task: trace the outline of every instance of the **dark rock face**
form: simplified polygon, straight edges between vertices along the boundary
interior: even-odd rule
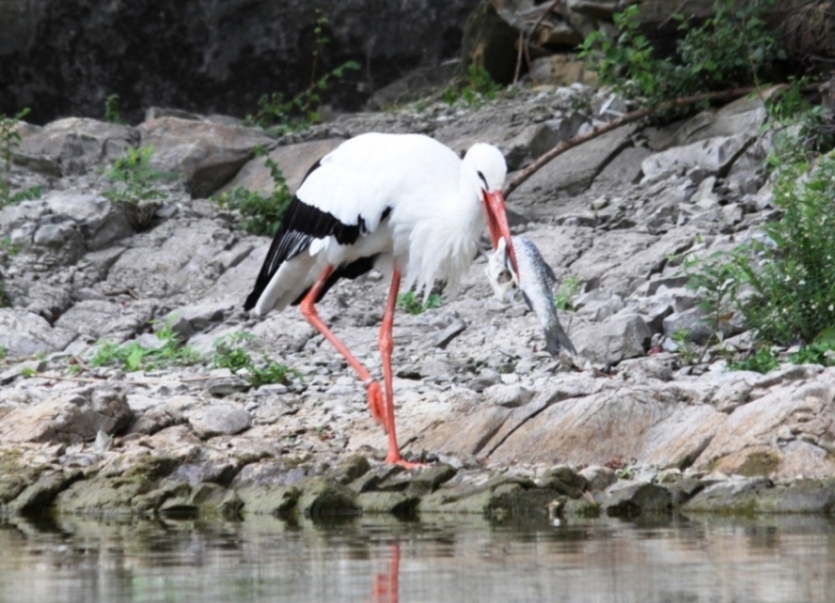
[[[147,0],[102,3],[91,0],[4,0],[0,4],[0,84],[5,93],[0,100],[0,112],[9,114],[24,106],[32,107],[31,121],[44,122],[65,115],[102,116],[107,95],[120,93],[124,117],[135,121],[146,106],[174,106],[204,113],[219,112],[242,115],[255,110],[259,96],[277,90],[290,97],[310,84],[317,15],[311,3],[297,0],[186,0],[176,3]],[[363,70],[347,72],[344,82],[332,85],[332,101],[342,108],[356,108],[376,89],[389,83],[408,70],[458,55],[463,24],[478,0],[417,0],[407,3],[378,0],[327,0],[317,3],[328,22],[325,33],[330,40],[319,57],[316,78],[349,59],[359,61]]]

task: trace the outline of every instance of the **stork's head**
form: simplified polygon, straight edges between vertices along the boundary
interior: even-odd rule
[[[497,250],[500,240],[504,239],[514,272],[518,275],[518,269],[506,213],[504,195],[502,189],[507,171],[505,160],[501,152],[494,146],[482,143],[477,143],[468,150],[464,158],[465,169],[472,171],[475,175],[487,221],[493,247]]]

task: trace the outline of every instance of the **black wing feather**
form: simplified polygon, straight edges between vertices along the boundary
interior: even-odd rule
[[[374,266],[377,255],[363,257],[350,263],[335,269],[328,278],[314,301],[318,303],[333,285],[341,278],[355,279],[370,271]],[[290,304],[294,306],[298,305],[308,293],[310,289],[308,288],[296,299]]]
[[[282,264],[308,249],[313,240],[333,235],[340,245],[351,245],[362,235],[368,232],[363,216],[358,216],[357,224],[351,225],[342,223],[332,214],[305,203],[296,195],[291,202],[276,234],[258,276],[254,287],[244,303],[244,309],[249,310],[253,308],[275,274]],[[366,269],[364,264],[357,265],[356,269],[364,268],[359,274],[353,275],[354,269],[348,270],[351,265],[335,270],[328,280],[319,299],[340,277],[355,278],[371,269],[371,264]],[[320,159],[308,171],[303,181],[322,164]],[[383,214],[383,219],[391,212],[387,207]],[[354,263],[367,259],[363,258]]]

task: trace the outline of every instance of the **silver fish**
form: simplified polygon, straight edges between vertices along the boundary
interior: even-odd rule
[[[488,258],[487,275],[495,295],[499,300],[508,303],[514,300],[520,291],[528,308],[536,313],[544,330],[547,351],[556,358],[562,348],[575,355],[576,350],[561,325],[557,315],[553,293],[553,288],[557,281],[554,272],[544,260],[536,245],[525,236],[513,236],[513,243],[520,275],[515,274],[512,269],[504,240],[500,238],[497,250]]]

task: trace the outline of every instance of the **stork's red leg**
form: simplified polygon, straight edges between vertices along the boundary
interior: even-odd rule
[[[338,350],[357,373],[367,389],[369,410],[376,421],[386,427],[383,397],[379,383],[371,377],[369,372],[337,337],[331,331],[318,315],[314,304],[319,292],[335,268],[329,265],[324,270],[320,276],[300,303],[300,310],[305,319],[315,328]]]
[[[394,315],[401,277],[400,272],[396,267],[393,271],[391,286],[379,335],[379,339],[385,388],[385,408],[384,425],[388,435],[388,453],[386,459],[387,463],[396,464],[409,468],[417,467],[423,465],[405,461],[400,454],[396,436],[394,412],[391,358],[393,347],[392,331],[394,319]]]

